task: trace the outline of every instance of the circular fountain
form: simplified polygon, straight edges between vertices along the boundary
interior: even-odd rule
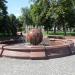
[[[66,56],[72,54],[72,50],[74,47],[74,43],[70,40],[62,39],[48,38],[44,38],[42,33],[41,30],[37,29],[33,29],[27,34],[26,38],[28,42],[26,43],[19,43],[15,44],[17,43],[11,44],[3,44],[5,45],[1,46],[0,51],[1,56],[11,57],[16,58],[20,58],[35,59],[44,59],[57,57]]]

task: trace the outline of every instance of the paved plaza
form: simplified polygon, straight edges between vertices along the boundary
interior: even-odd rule
[[[74,55],[72,56],[71,56],[60,58],[45,60],[22,60],[16,59],[4,58],[0,58],[0,75],[75,75],[75,55]]]
[[[60,57],[62,58],[57,58],[46,60],[30,60],[20,59],[6,58],[4,57],[0,58],[0,75],[75,75],[75,55],[70,55],[72,56]]]

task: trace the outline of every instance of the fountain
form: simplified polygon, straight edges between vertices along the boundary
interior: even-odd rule
[[[0,44],[0,55],[2,56],[15,58],[19,58],[34,59],[45,59],[59,57],[70,55],[72,54],[72,49],[74,48],[74,44],[73,41],[64,39],[49,38],[44,38],[42,33],[40,29],[32,29],[25,37],[25,41],[27,41],[27,43],[25,42],[24,44],[24,40],[23,38],[23,42],[19,43],[18,41],[18,43],[14,41],[15,42],[11,41],[8,43],[8,42]]]

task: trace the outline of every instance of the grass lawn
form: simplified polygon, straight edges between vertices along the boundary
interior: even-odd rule
[[[47,34],[47,32],[43,32],[43,35],[47,36],[48,35],[62,35],[64,36],[64,32],[56,32],[56,34],[53,33],[55,32],[49,31],[49,33]],[[67,32],[67,35],[65,36],[75,36],[75,32]]]

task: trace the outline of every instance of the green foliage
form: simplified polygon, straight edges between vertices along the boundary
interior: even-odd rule
[[[30,15],[30,10],[27,8],[23,8],[21,9],[22,13],[22,16],[20,18],[21,22],[25,25],[31,25],[33,23]]]
[[[62,29],[64,33],[65,36],[68,28],[70,31],[75,27],[75,0],[29,0],[33,2],[33,3],[30,8],[24,8],[22,12],[24,14],[21,16],[25,18],[22,18],[28,26],[30,23],[31,25],[36,26],[37,26],[37,27],[42,25],[43,27],[44,25],[44,29],[48,31],[53,28],[54,30],[54,34],[56,34],[56,29],[59,30],[61,30]]]
[[[12,14],[8,16],[8,21],[10,33],[12,33],[12,35],[16,36],[17,34],[16,35],[17,31],[22,31],[22,22],[17,18],[16,17],[14,14]]]
[[[18,20],[14,14],[12,14],[8,16],[7,7],[6,5],[7,1],[5,0],[0,0],[0,33],[2,33],[2,37],[4,35],[12,35],[16,36],[17,30],[17,29],[22,27],[21,22],[20,24],[19,18]]]
[[[5,33],[8,32],[8,28],[7,19],[7,11],[6,2],[7,4],[6,0],[0,0],[0,32],[4,33],[3,32]]]

